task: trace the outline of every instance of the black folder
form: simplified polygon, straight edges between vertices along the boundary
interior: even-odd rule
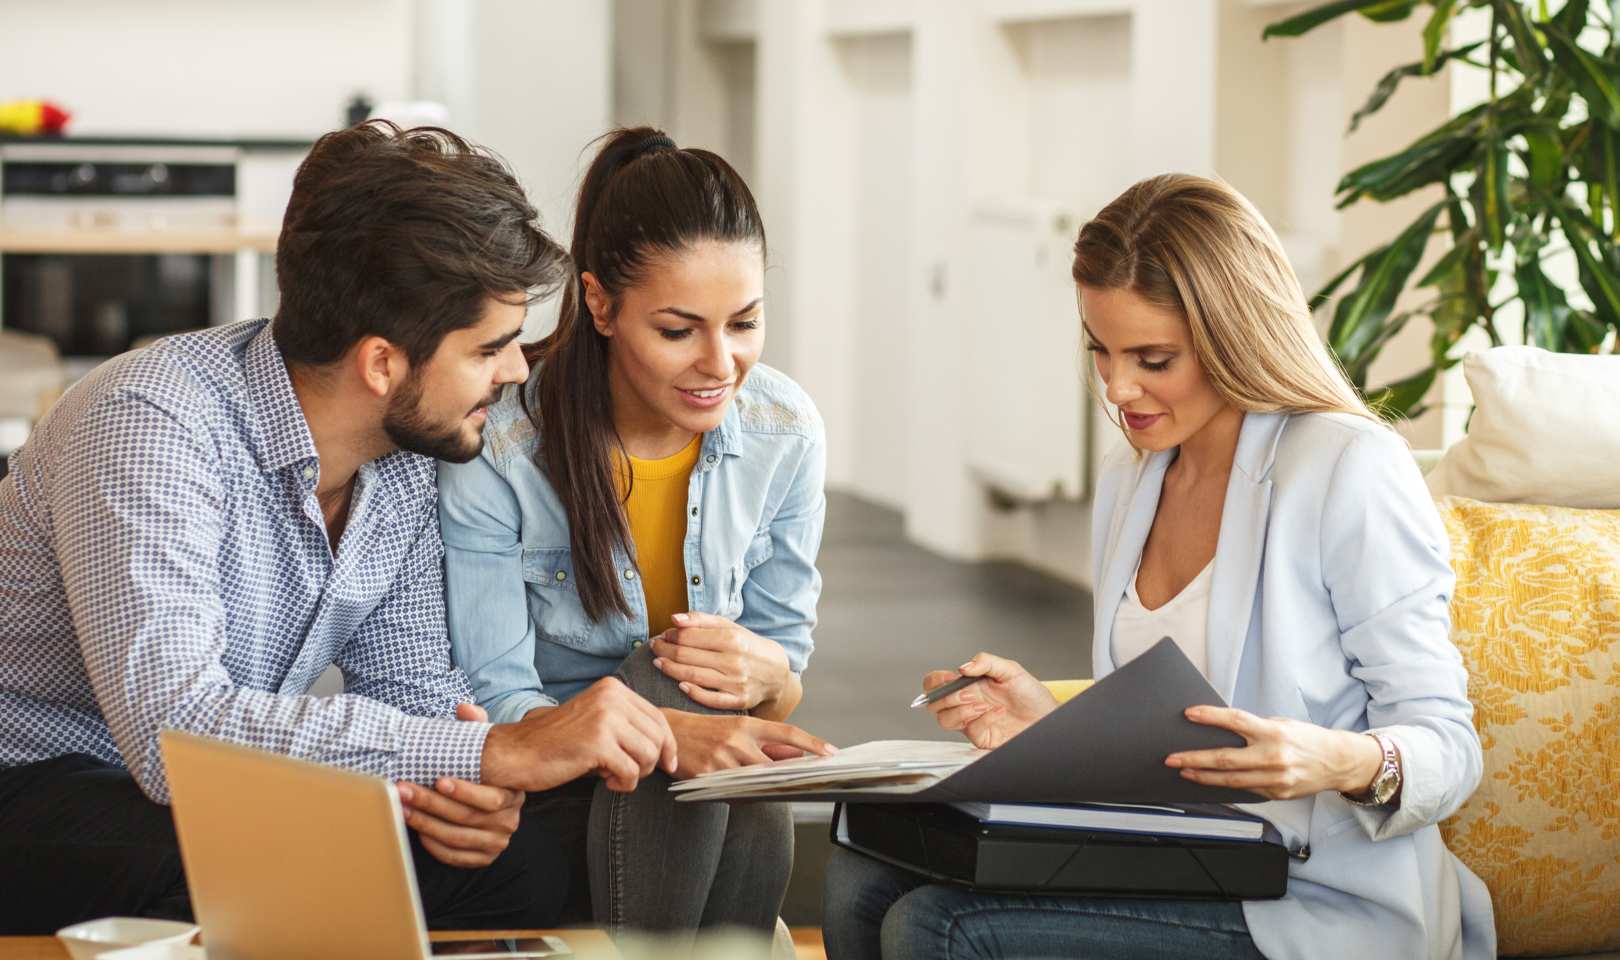
[[[982,822],[942,803],[846,803],[836,807],[831,829],[833,843],[946,884],[979,891],[1030,894],[1217,900],[1277,899],[1286,894],[1289,854],[1277,837],[1248,841],[1031,826]]]

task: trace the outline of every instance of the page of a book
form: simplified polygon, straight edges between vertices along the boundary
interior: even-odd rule
[[[841,750],[836,756],[822,757],[813,756],[706,773],[670,786],[684,800],[722,800],[732,796],[758,796],[779,793],[801,793],[813,790],[855,790],[880,793],[911,793],[930,787],[988,753],[967,743],[928,741],[873,741]]]

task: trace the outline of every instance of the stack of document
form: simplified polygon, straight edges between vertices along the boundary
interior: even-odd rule
[[[840,791],[856,791],[873,794],[912,794],[927,789],[988,753],[967,743],[924,741],[874,741],[847,748],[832,757],[808,757],[707,773],[673,784],[670,789],[680,795],[677,799],[693,801]]]
[[[1135,805],[1119,804],[1037,804],[958,802],[950,805],[982,822],[1254,841],[1262,839],[1266,821],[1222,804]]]

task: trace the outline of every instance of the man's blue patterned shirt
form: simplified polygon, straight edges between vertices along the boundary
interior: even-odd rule
[[[466,677],[452,664],[446,636],[434,462],[399,451],[362,465],[355,482],[350,518],[334,558],[316,494],[319,466],[316,449],[267,321],[259,320],[170,338],[102,365],[67,392],[10,462],[10,474],[0,482],[0,768],[80,751],[126,767],[153,800],[169,800],[156,734],[171,727],[392,779],[431,783],[439,775],[476,780],[487,724],[454,721],[456,703],[473,701]],[[346,694],[322,700],[304,695],[324,669],[335,662],[344,673]]]

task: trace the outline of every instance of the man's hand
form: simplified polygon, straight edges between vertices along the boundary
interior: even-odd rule
[[[632,792],[640,778],[660,767],[673,774],[678,765],[676,741],[663,714],[617,679],[607,676],[561,706],[532,709],[521,722],[493,726],[485,741],[480,775],[484,782],[532,792],[547,790],[593,771],[604,777],[610,790]]]
[[[425,848],[434,857],[447,864],[460,867],[481,867],[489,864],[504,850],[520,822],[520,813],[525,797],[524,792],[444,777],[437,781],[434,789],[406,782],[396,784],[403,805],[406,823],[418,832]],[[463,703],[457,707],[457,718],[464,721],[488,722],[487,711],[476,705]]]
[[[747,716],[697,714],[665,707],[663,711],[679,744],[680,765],[672,775],[676,780],[687,779],[700,773],[801,756],[807,751],[823,756],[836,755],[836,747],[794,726]]]
[[[961,731],[977,748],[988,749],[999,747],[1056,708],[1058,703],[1050,691],[1016,662],[981,652],[960,668],[960,675],[986,677],[984,681],[968,686],[927,706],[943,728]],[[958,674],[947,671],[935,671],[924,677],[923,690],[930,690],[957,678]]]
[[[679,683],[681,690],[698,703],[714,709],[752,711],[769,719],[780,720],[789,714],[803,692],[791,670],[786,653],[779,643],[762,637],[720,616],[690,611],[673,615],[676,626],[653,640],[654,666]]]

